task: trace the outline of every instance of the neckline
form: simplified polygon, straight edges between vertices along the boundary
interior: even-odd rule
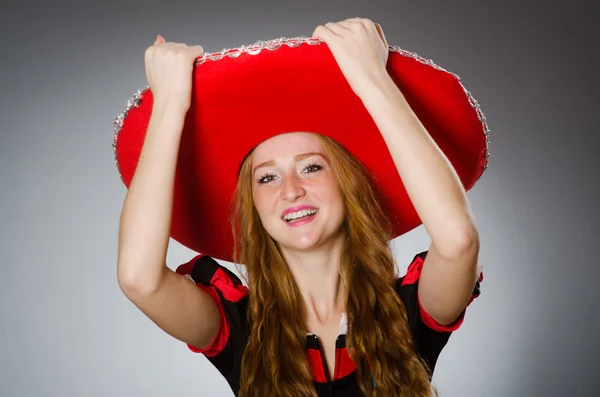
[[[339,336],[344,335],[346,335],[347,331],[347,319],[346,312],[342,312],[341,315],[340,323]],[[312,333],[307,333],[307,336],[317,336],[316,334]]]

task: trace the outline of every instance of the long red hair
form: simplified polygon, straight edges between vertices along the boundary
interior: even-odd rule
[[[343,224],[345,245],[341,260],[341,274],[347,287],[346,308],[348,319],[347,348],[357,367],[357,376],[360,387],[365,396],[392,397],[438,395],[429,379],[424,360],[415,351],[404,305],[395,289],[395,263],[389,246],[391,226],[380,205],[372,181],[363,165],[341,145],[329,138],[317,135],[322,144],[342,191],[347,215]],[[264,229],[252,200],[251,152],[242,163],[233,203],[232,227],[234,238],[234,262],[245,265],[249,295],[248,318],[251,328],[249,340],[242,357],[240,397],[265,397],[272,396],[317,397],[305,351],[307,329],[304,320],[305,307],[295,280],[278,248],[277,243]],[[373,391],[373,378],[377,387]]]

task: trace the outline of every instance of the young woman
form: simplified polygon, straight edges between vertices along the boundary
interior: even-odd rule
[[[195,160],[183,153],[182,131],[203,105],[192,105],[194,61],[204,54],[202,47],[166,42],[159,36],[146,53],[146,73],[153,97],[152,109],[139,158],[128,179],[129,189],[121,215],[117,280],[126,296],[164,331],[187,344],[192,351],[204,354],[226,378],[236,396],[429,396],[436,393],[430,382],[437,359],[452,332],[460,326],[467,306],[479,293],[480,272],[477,266],[479,237],[460,176],[413,111],[387,71],[388,46],[380,26],[366,19],[355,18],[318,27],[312,35],[326,43],[352,92],[370,116],[397,173],[388,178],[364,165],[373,154],[359,148],[370,144],[366,126],[351,139],[358,142],[353,152],[324,132],[272,130],[258,139],[236,166],[231,225],[234,243],[231,247],[233,262],[245,265],[248,288],[234,274],[203,252],[171,272],[165,261],[173,213],[179,214],[174,196],[180,189],[175,172],[181,161],[202,162],[199,148]],[[432,239],[428,251],[416,254],[405,276],[397,278],[389,241],[398,234],[412,210],[422,222]],[[213,189],[202,192],[207,220],[225,196],[216,182]],[[392,207],[386,204],[386,188],[404,188],[410,203]],[[220,168],[232,159],[222,158],[201,169],[203,173],[227,178]],[[214,245],[222,244],[208,221],[193,228],[209,229],[204,236]],[[340,94],[338,106],[351,113],[356,103]]]

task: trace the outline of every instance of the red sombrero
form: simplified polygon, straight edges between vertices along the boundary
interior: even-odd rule
[[[278,39],[204,55],[195,62],[192,99],[182,134],[175,181],[171,237],[190,249],[226,261],[232,261],[233,240],[230,225],[230,206],[241,162],[251,149],[268,138],[286,132],[302,131],[319,133],[333,138],[357,157],[376,177],[385,209],[394,223],[394,238],[418,226],[421,222],[405,190],[385,143],[372,119],[345,79],[327,45],[315,38],[300,37]],[[413,53],[390,46],[388,71],[425,127],[454,166],[465,188],[469,191],[487,167],[488,151],[488,126],[477,102],[462,85],[458,76]],[[113,145],[116,163],[122,180],[128,188],[136,168],[153,106],[153,94],[147,87],[140,90],[130,99],[124,112],[116,118]]]

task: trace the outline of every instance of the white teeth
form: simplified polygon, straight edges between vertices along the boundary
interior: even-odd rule
[[[316,209],[313,209],[309,210],[304,210],[292,213],[290,213],[284,216],[284,219],[287,221],[293,220],[299,218],[316,213],[317,211]]]

